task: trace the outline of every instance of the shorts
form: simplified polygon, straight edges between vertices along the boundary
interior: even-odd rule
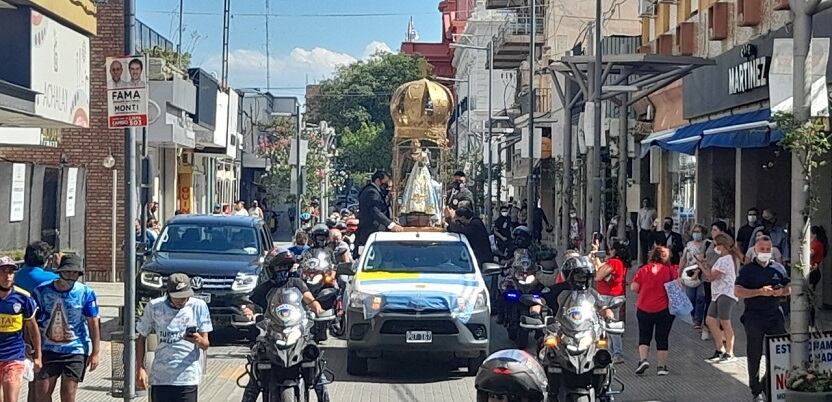
[[[20,386],[22,382],[24,372],[26,366],[24,360],[19,360],[15,361],[4,361],[0,362],[0,380],[5,384],[10,384],[16,386]]]
[[[83,382],[87,366],[88,356],[81,354],[66,354],[44,351],[43,354],[43,366],[41,370],[35,374],[35,380],[44,380],[59,376],[63,378],[74,380],[77,382]]]
[[[710,303],[707,312],[707,316],[719,319],[720,320],[727,321],[731,319],[731,314],[734,307],[737,303],[737,301],[726,295],[719,295],[716,300]]]
[[[198,388],[196,385],[188,386],[160,385],[151,385],[150,390],[151,401],[166,401],[189,402],[197,402]]]

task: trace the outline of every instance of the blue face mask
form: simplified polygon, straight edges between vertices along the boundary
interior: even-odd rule
[[[287,271],[281,271],[277,272],[272,273],[272,280],[276,282],[278,285],[282,285],[286,283],[288,280],[289,276],[289,272]]]

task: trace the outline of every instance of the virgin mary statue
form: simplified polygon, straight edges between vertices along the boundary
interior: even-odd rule
[[[420,213],[428,215],[437,215],[440,211],[439,195],[434,191],[434,182],[431,177],[430,170],[430,157],[427,151],[421,148],[421,144],[419,140],[413,140],[412,144],[410,158],[414,161],[413,166],[407,180],[402,200],[402,213]]]

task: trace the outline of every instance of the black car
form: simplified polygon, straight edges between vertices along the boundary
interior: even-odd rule
[[[144,305],[151,299],[163,295],[168,276],[174,273],[186,273],[190,278],[196,296],[208,304],[214,328],[232,327],[241,328],[253,327],[253,323],[241,314],[241,307],[258,282],[265,257],[274,247],[271,236],[264,221],[256,217],[236,216],[179,215],[169,220],[139,272],[137,286],[140,305]]]

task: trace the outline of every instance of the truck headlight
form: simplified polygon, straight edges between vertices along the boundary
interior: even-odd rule
[[[158,273],[146,271],[141,271],[140,277],[140,281],[142,285],[152,288],[157,289],[162,288],[163,286],[162,276]]]
[[[249,291],[253,290],[256,286],[258,278],[257,274],[246,274],[238,273],[231,287],[231,291]]]
[[[381,307],[382,300],[381,296],[365,293],[353,290],[350,294],[350,298],[349,303],[350,307],[356,309],[363,309],[365,305],[365,299],[372,298],[371,308],[378,311]]]

